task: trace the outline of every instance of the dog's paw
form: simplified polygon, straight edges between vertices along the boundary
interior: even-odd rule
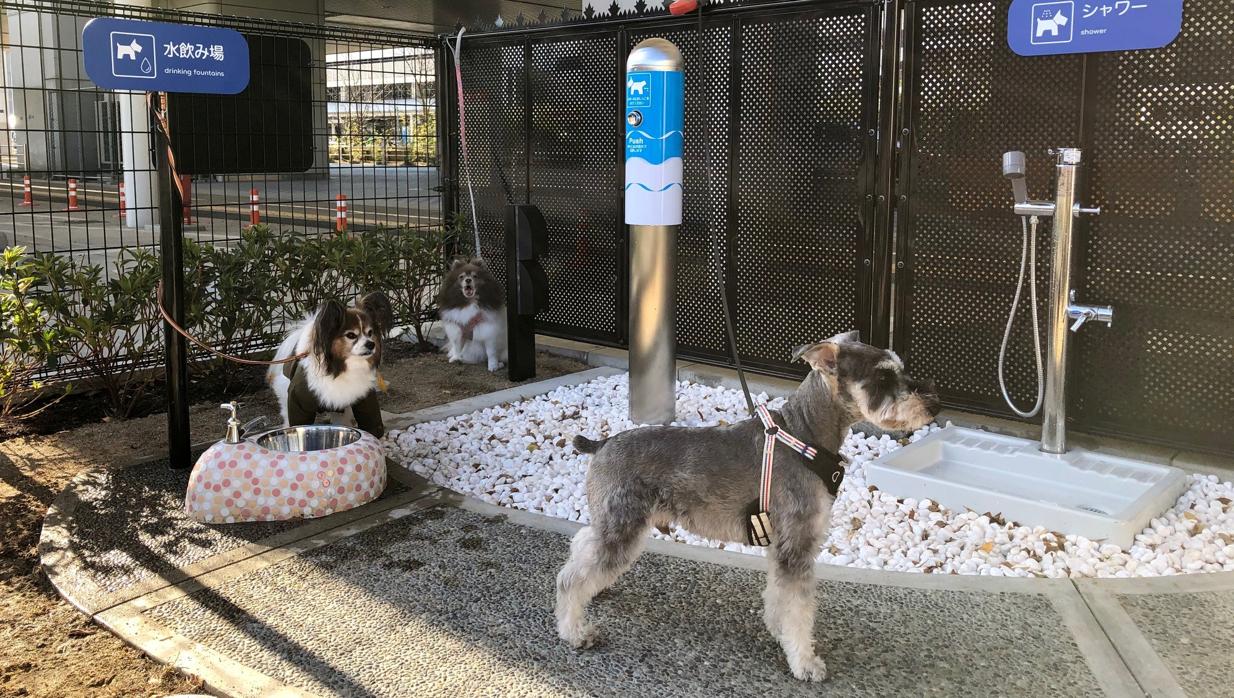
[[[803,681],[818,682],[824,681],[827,677],[827,670],[825,662],[821,657],[815,656],[811,656],[803,660],[796,662],[791,662],[790,667],[795,678]]]
[[[495,372],[500,370],[506,366],[503,362],[497,362],[495,363],[489,363],[488,368],[489,372]]]
[[[559,635],[568,645],[577,650],[593,648],[599,641],[600,637],[599,633],[595,627],[591,625],[583,625],[572,628],[559,628]]]

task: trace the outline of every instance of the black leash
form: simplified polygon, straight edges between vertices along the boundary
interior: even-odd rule
[[[714,254],[727,338],[732,359],[751,418],[756,417],[757,409],[750,392],[739,354],[731,308],[728,301],[725,269],[720,256]],[[768,509],[770,505],[770,461],[764,471],[767,481],[761,486],[766,489],[765,495],[750,504],[746,513],[746,531],[748,544],[763,547],[771,545],[772,527]],[[836,497],[845,472],[843,459],[836,453],[821,449],[816,450],[801,443],[802,448],[815,454],[801,458],[805,467],[821,480],[830,494]],[[698,0],[696,33],[698,62],[701,75],[703,108],[705,112],[709,86],[705,45],[704,10],[707,5],[706,0]],[[712,144],[710,121],[703,116],[703,144],[708,197],[713,187],[711,150]],[[765,450],[765,458],[773,458],[774,440],[769,440]],[[779,427],[768,426],[769,439],[780,432]],[[705,217],[703,223],[711,240],[710,217]]]
[[[706,0],[699,0],[697,11],[697,51],[702,87],[701,93],[702,109],[704,159],[706,171],[707,197],[709,197],[713,186],[712,173],[710,120],[705,116],[709,85],[705,47],[704,10],[707,5]],[[720,255],[714,254],[727,338],[733,363],[739,379],[750,417],[755,416],[755,405],[750,392],[739,354],[732,315],[727,294],[727,277]],[[709,216],[704,215],[704,224],[710,240],[712,235]],[[717,252],[720,246],[716,245]]]

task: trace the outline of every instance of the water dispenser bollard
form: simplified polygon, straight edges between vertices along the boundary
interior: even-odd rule
[[[637,424],[668,424],[675,420],[675,289],[677,233],[682,221],[683,173],[684,84],[682,55],[675,45],[663,39],[654,38],[641,41],[629,54],[624,82],[625,104],[625,187],[624,214],[630,235],[629,416]]]
[[[547,247],[547,229],[545,219],[536,206],[525,204],[511,204],[506,207],[505,224],[507,269],[507,306],[508,372],[510,380],[517,381],[535,377],[535,315],[549,308],[548,278],[538,258]]]

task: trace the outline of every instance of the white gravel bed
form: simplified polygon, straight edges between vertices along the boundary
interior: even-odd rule
[[[855,567],[914,572],[1030,577],[1112,577],[1159,576],[1194,572],[1234,571],[1234,485],[1211,476],[1191,475],[1189,488],[1172,508],[1139,535],[1131,549],[1002,521],[997,515],[950,511],[928,500],[900,500],[866,486],[865,463],[903,446],[892,438],[850,433],[840,451],[850,464],[832,512],[831,530],[820,551],[819,562]],[[606,436],[635,427],[627,416],[627,378],[624,374],[557,389],[542,396],[390,432],[385,439],[388,455],[439,485],[491,503],[586,523],[589,519],[584,486],[589,457],[575,452],[570,442],[574,435]],[[741,391],[679,382],[677,403],[681,426],[706,426],[739,421],[747,417]],[[762,548],[704,540],[678,528],[666,533],[652,532],[655,537],[761,555]],[[914,441],[939,428],[933,424],[903,441]],[[773,408],[783,403],[780,399],[768,401]]]

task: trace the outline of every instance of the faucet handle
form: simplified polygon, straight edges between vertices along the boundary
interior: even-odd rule
[[[234,401],[220,405],[220,409],[230,410],[230,415],[226,425],[225,442],[231,444],[240,443],[240,423],[238,417],[238,404]]]
[[[1113,306],[1100,306],[1079,304],[1075,303],[1075,288],[1068,293],[1070,302],[1067,307],[1067,317],[1076,320],[1070,327],[1070,332],[1076,332],[1086,323],[1090,321],[1104,322],[1108,327],[1112,327],[1114,312]]]

